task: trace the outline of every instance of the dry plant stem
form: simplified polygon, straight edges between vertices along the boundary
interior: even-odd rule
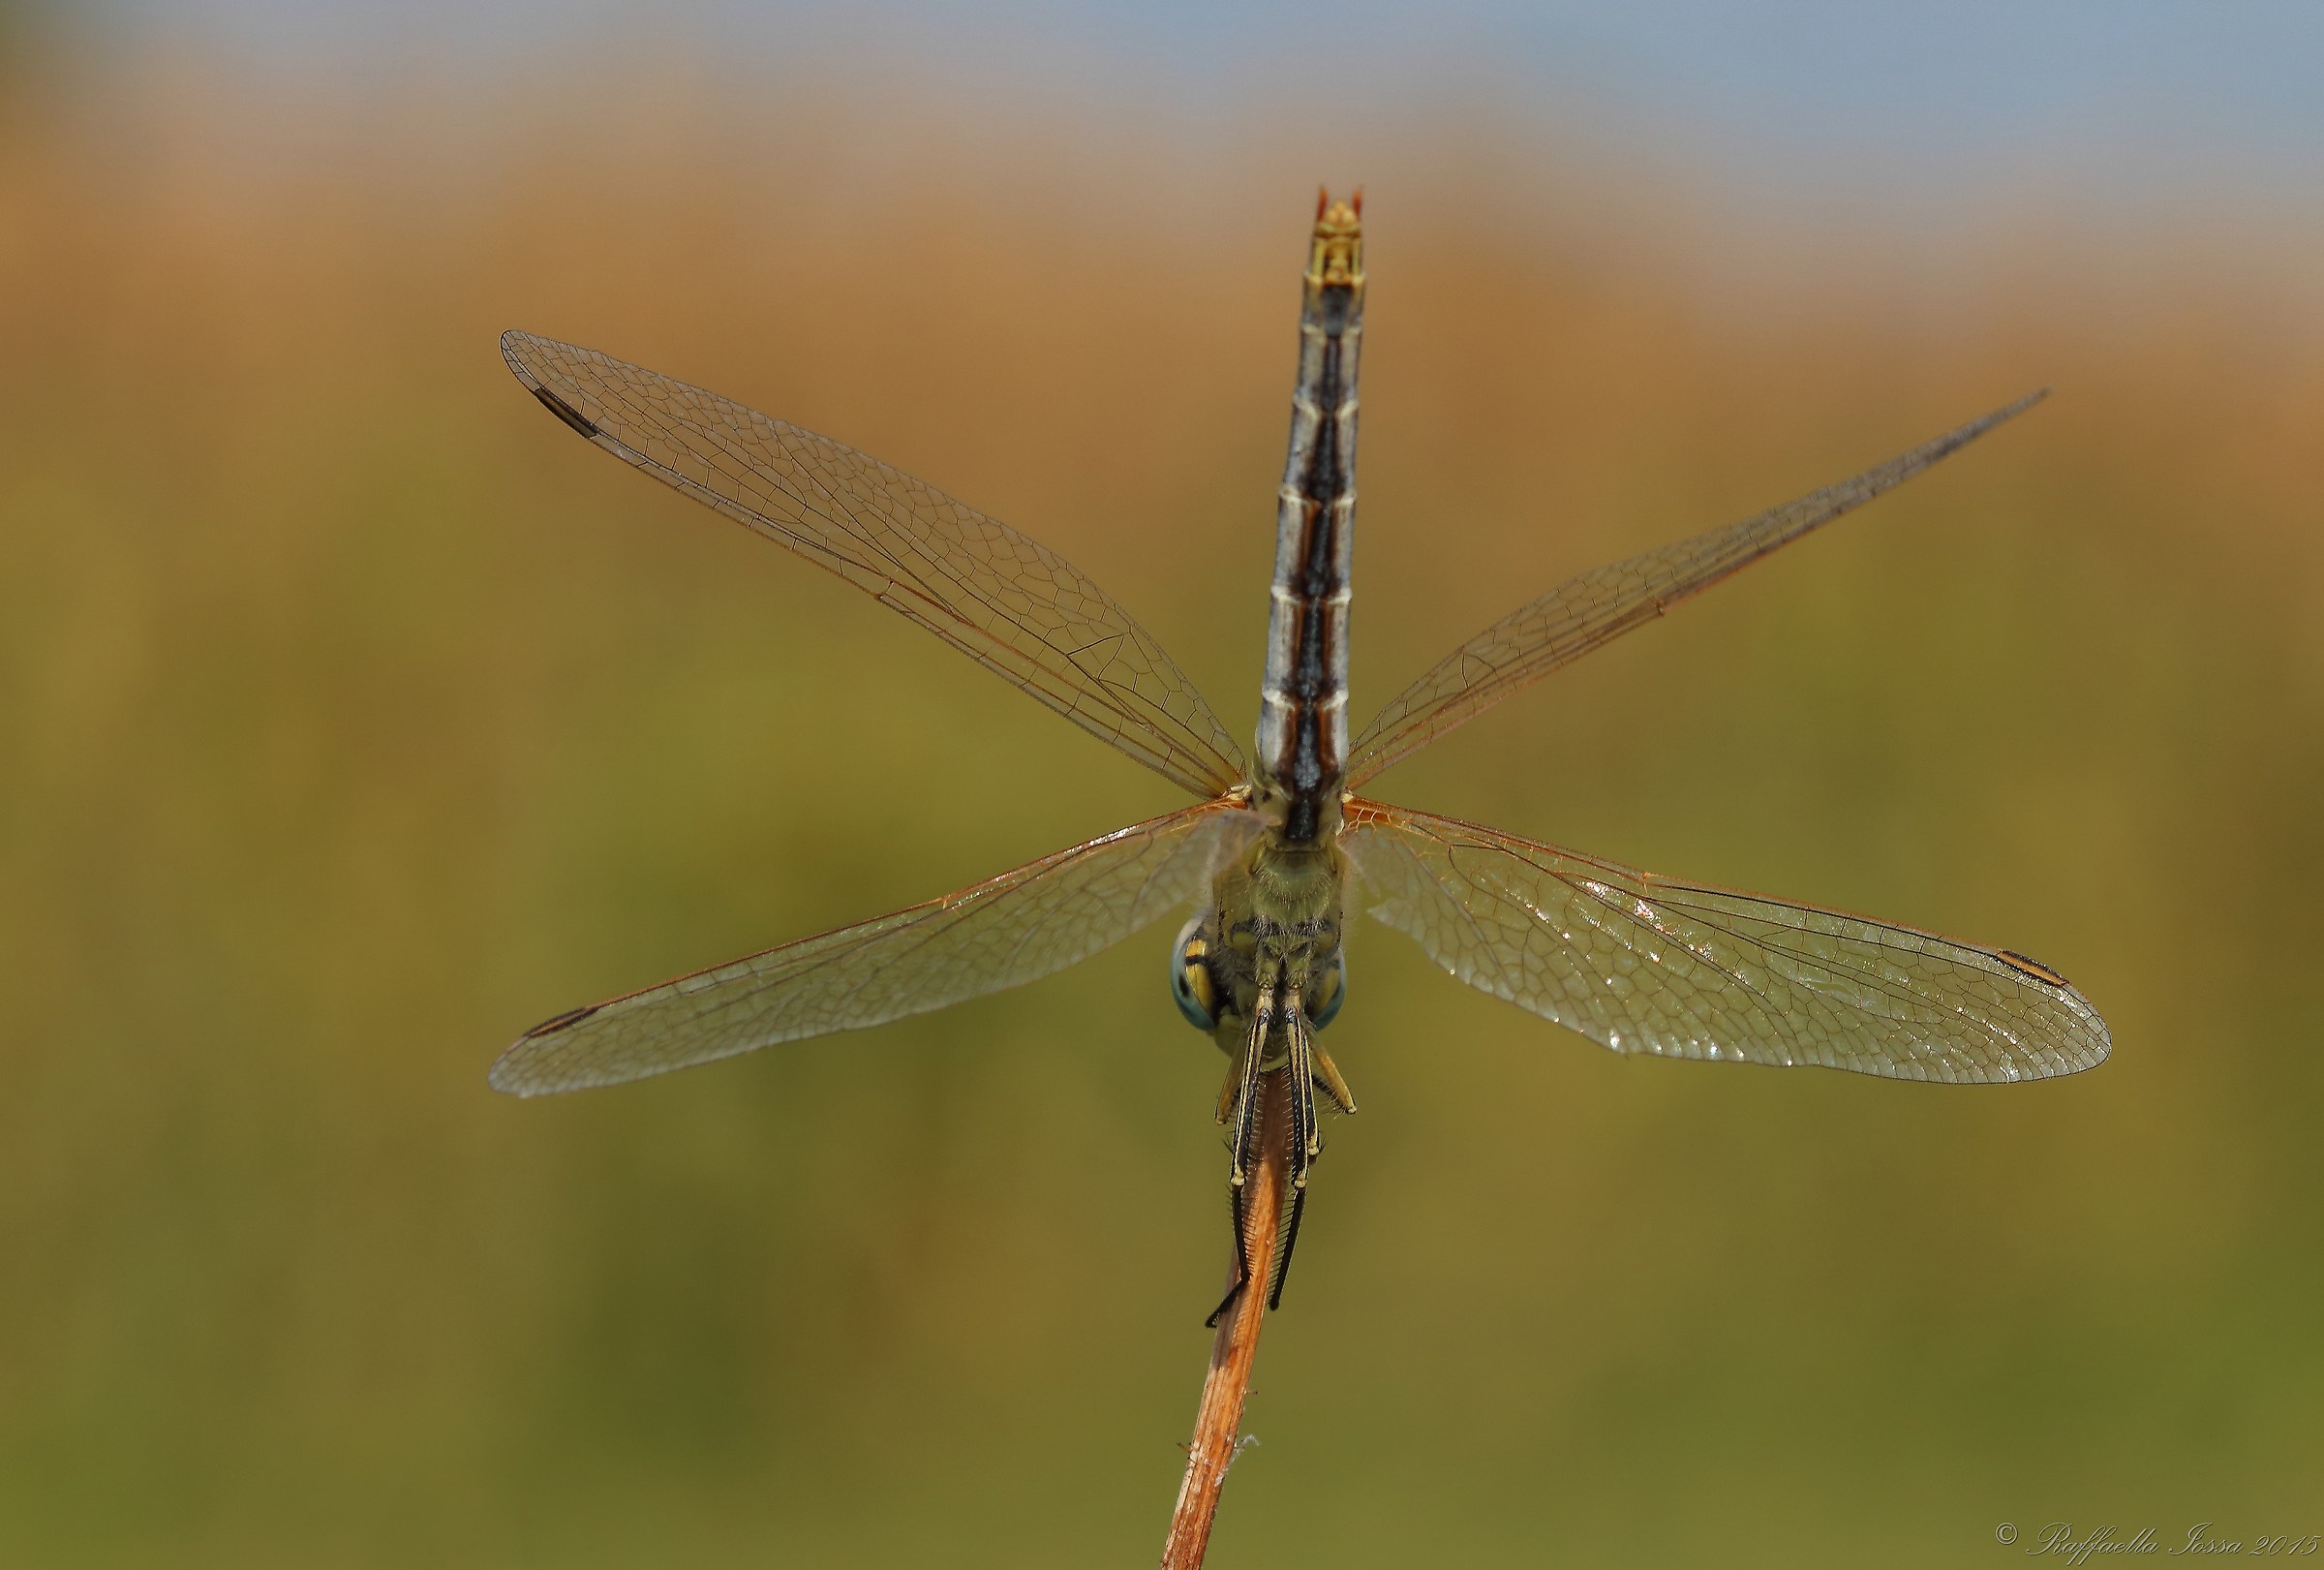
[[[1220,1320],[1212,1347],[1185,1473],[1160,1561],[1163,1570],[1197,1570],[1202,1563],[1229,1466],[1233,1460],[1268,1295],[1268,1278],[1278,1234],[1289,1154],[1290,1122],[1289,1084],[1285,1070],[1268,1073],[1261,1089],[1259,1148],[1262,1154],[1246,1205],[1241,1257],[1250,1261],[1253,1273]]]

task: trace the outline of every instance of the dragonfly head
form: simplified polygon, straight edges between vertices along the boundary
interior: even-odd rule
[[[1210,913],[1205,910],[1190,918],[1180,930],[1172,951],[1170,982],[1173,999],[1186,1022],[1205,1032],[1215,1031],[1232,1003],[1227,979],[1214,970],[1210,937],[1208,931]],[[1346,989],[1344,953],[1334,948],[1329,969],[1308,986],[1301,1010],[1312,1029],[1320,1031],[1336,1018],[1345,1000]]]

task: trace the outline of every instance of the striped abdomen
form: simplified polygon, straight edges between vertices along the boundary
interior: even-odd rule
[[[1348,617],[1354,512],[1358,366],[1363,296],[1359,196],[1351,204],[1321,200],[1304,287],[1300,365],[1287,463],[1279,498],[1278,540],[1255,763],[1265,794],[1283,803],[1283,840],[1310,843],[1335,822],[1347,740]]]

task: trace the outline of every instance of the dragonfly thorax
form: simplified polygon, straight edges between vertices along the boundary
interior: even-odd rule
[[[1286,849],[1316,850],[1321,843],[1336,839],[1344,821],[1345,793],[1339,789],[1336,772],[1329,779],[1311,769],[1303,780],[1296,768],[1292,778],[1281,779],[1261,768],[1245,788],[1250,806],[1269,826],[1269,834]]]

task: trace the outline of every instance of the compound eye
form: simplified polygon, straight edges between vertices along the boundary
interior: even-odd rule
[[[1198,913],[1182,927],[1173,947],[1170,973],[1172,995],[1182,1016],[1195,1028],[1208,1031],[1217,1026],[1218,991],[1207,962],[1208,943],[1203,932],[1204,914]]]
[[[1314,1000],[1307,1013],[1310,1028],[1319,1031],[1330,1025],[1340,1011],[1346,998],[1346,981],[1344,953],[1334,953],[1332,967],[1314,990]]]

